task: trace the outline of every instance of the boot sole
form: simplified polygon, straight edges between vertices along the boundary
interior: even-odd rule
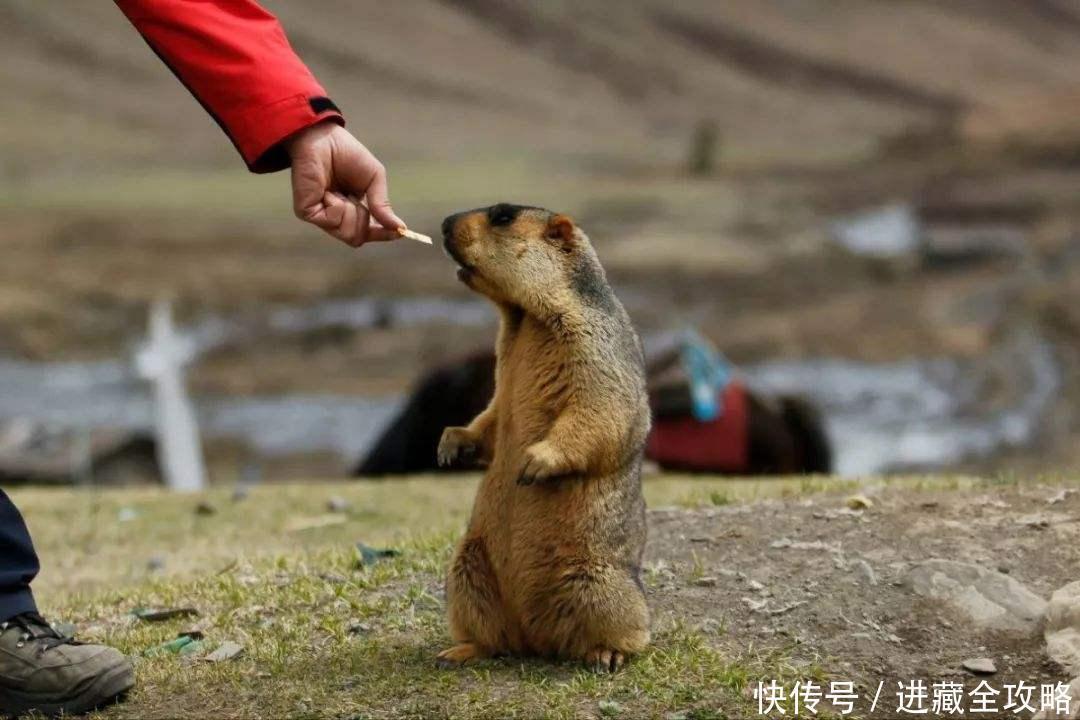
[[[54,698],[37,697],[9,689],[0,690],[0,717],[16,717],[33,712],[49,717],[84,714],[94,709],[111,703],[119,698],[134,686],[135,679],[133,666],[126,662],[103,673],[85,689],[72,698],[58,701]]]

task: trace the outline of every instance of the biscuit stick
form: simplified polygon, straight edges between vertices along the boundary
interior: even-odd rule
[[[399,227],[397,230],[399,236],[411,239],[425,244],[432,245],[433,241],[431,237],[424,235],[403,227]]]
[[[411,239],[429,245],[433,245],[433,241],[431,237],[421,234],[404,227],[400,227],[396,229],[399,236]],[[366,205],[363,201],[352,194],[348,194],[348,199],[358,205],[362,205],[366,210]]]

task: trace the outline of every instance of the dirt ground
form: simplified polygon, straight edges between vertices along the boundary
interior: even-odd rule
[[[1000,485],[979,492],[919,493],[888,491],[873,495],[873,507],[853,512],[833,497],[785,500],[693,510],[652,509],[648,555],[655,587],[650,595],[658,623],[684,622],[712,631],[711,642],[729,654],[751,647],[789,649],[791,662],[806,667],[818,664],[838,679],[855,680],[863,692],[873,695],[880,681],[885,681],[882,707],[895,711],[897,682],[956,680],[970,691],[982,680],[961,668],[964,659],[992,657],[999,671],[990,681],[995,687],[1022,680],[1036,684],[1066,680],[1062,669],[1047,658],[1041,634],[1029,636],[983,631],[946,605],[914,595],[904,579],[915,563],[938,558],[972,563],[1010,575],[1044,598],[1074,579],[1080,560],[1080,494],[1072,493],[1053,506],[1047,504],[1057,491],[1044,486]]]

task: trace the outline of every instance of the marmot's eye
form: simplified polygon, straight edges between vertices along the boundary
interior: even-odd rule
[[[504,203],[499,204],[491,207],[488,212],[489,224],[493,227],[508,226],[512,224],[516,218],[521,208],[520,207]]]

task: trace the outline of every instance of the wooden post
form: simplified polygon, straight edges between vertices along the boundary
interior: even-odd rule
[[[148,342],[137,352],[136,363],[140,374],[153,383],[154,397],[154,412],[158,462],[165,483],[172,491],[191,492],[202,490],[206,484],[205,467],[195,413],[184,386],[183,367],[194,355],[192,344],[176,334],[173,323],[171,303],[167,300],[157,300],[151,308]]]

